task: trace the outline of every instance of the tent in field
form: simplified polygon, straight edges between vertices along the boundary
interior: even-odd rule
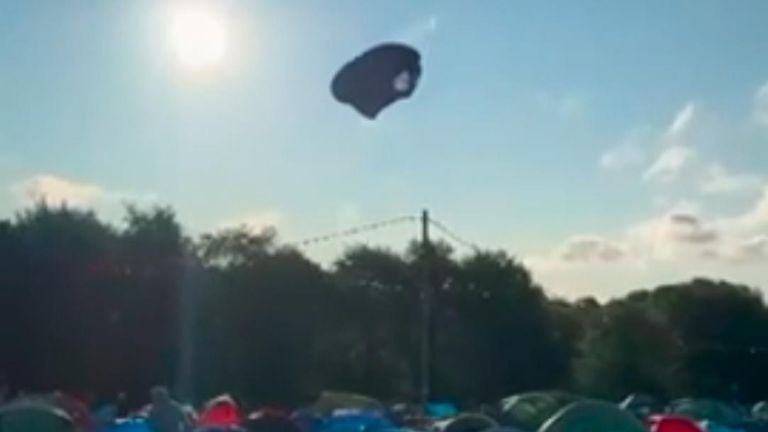
[[[242,426],[249,432],[302,432],[302,429],[292,420],[288,416],[279,414],[272,411],[258,411],[249,415]]]
[[[384,412],[384,406],[377,400],[365,396],[352,393],[325,391],[321,395],[317,401],[312,405],[311,410],[328,416],[337,410],[343,410],[347,409],[369,411],[375,411]]]
[[[670,415],[657,415],[655,416],[651,416],[649,420],[651,432],[705,432],[695,421],[685,417]]]
[[[155,432],[144,418],[132,418],[130,419],[121,419],[117,421],[109,428],[109,432]]]
[[[382,416],[370,411],[360,411],[356,413],[351,412],[333,416],[329,418],[319,427],[318,432],[373,432],[390,430],[396,428],[391,422]]]
[[[752,406],[751,412],[753,419],[764,422],[768,422],[768,401],[761,401]]]
[[[242,415],[238,406],[231,396],[227,395],[221,395],[207,402],[198,420],[198,426],[215,426],[226,427],[239,425],[242,421]]]
[[[63,410],[51,404],[44,401],[32,400],[24,400],[11,403],[0,410],[0,431],[5,432],[75,432],[76,428],[72,418]]]
[[[621,402],[619,406],[626,411],[630,412],[638,418],[643,420],[654,414],[662,413],[664,410],[663,404],[657,399],[651,396],[644,394],[635,393],[629,396]]]
[[[631,414],[622,410],[616,405],[611,403],[593,400],[583,400],[569,405],[561,410],[540,427],[539,432],[647,432],[645,426]]]
[[[481,414],[471,413],[464,413],[454,418],[443,421],[436,424],[437,429],[441,432],[480,432],[499,427],[498,423],[491,418]]]
[[[708,399],[679,399],[669,404],[667,411],[669,413],[687,417],[697,421],[703,421],[707,420],[722,425],[734,425],[741,424],[745,419],[743,415],[735,408],[725,403],[719,401]]]
[[[535,431],[547,420],[563,407],[579,399],[577,396],[562,392],[553,391],[549,392],[530,392],[513,395],[502,400],[500,405],[501,415],[501,423],[506,426],[521,429],[525,431]]]

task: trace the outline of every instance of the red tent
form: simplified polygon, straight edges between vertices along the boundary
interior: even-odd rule
[[[703,428],[701,427],[692,420],[686,417],[662,415],[659,415],[650,417],[651,432],[704,432]]]
[[[223,426],[223,427],[240,425],[243,419],[242,414],[236,402],[228,395],[223,395],[213,399],[206,404],[199,418],[198,423],[199,426]]]

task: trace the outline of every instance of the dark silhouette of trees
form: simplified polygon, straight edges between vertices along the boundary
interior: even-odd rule
[[[299,404],[313,399],[322,389],[353,390],[387,400],[414,400],[418,397],[420,296],[425,287],[433,289],[433,397],[470,403],[493,402],[506,395],[527,390],[559,388],[617,399],[631,392],[645,392],[671,398],[686,395],[752,400],[768,392],[768,310],[760,293],[751,287],[702,279],[635,292],[603,305],[590,298],[571,301],[549,298],[520,262],[500,251],[481,251],[459,256],[446,243],[410,244],[403,253],[364,245],[349,248],[327,269],[309,260],[298,250],[281,245],[274,229],[255,233],[235,228],[191,238],[185,235],[171,208],[127,208],[123,224],[106,224],[91,212],[41,203],[0,224],[0,373],[15,390],[61,389],[110,397],[125,391],[134,405],[144,400],[148,387],[162,383],[174,386],[185,398],[197,401],[226,390],[251,403]]]

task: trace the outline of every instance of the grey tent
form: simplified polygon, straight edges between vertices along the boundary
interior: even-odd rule
[[[540,427],[539,432],[648,432],[643,424],[632,415],[611,403],[593,400],[584,400],[569,405],[561,410]]]
[[[43,401],[33,400],[21,400],[10,404],[0,409],[0,431],[5,432],[75,432],[76,430],[73,420],[66,412],[50,404]]]

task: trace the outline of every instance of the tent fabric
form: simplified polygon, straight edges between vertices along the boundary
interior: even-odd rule
[[[302,432],[314,432],[319,429],[323,422],[323,418],[315,412],[308,410],[298,410],[291,414],[290,419],[300,428]]]
[[[334,77],[331,86],[332,95],[340,102],[348,104],[355,108],[360,114],[369,119],[375,119],[383,109],[400,99],[410,97],[414,91],[421,75],[420,54],[414,49],[408,46],[396,43],[387,43],[373,47],[344,65]]]
[[[436,423],[437,429],[441,432],[480,432],[488,429],[500,427],[496,421],[489,417],[481,414],[471,413],[465,413],[451,419]]]
[[[109,428],[109,432],[155,432],[146,420],[142,418],[134,418],[130,419],[122,419],[118,420]]]
[[[235,425],[222,426],[220,425],[215,425],[211,426],[199,426],[193,429],[193,432],[245,432],[246,430],[239,426]]]
[[[567,405],[579,399],[577,396],[562,392],[551,391],[553,392],[530,392],[514,395],[506,398],[501,401],[501,422],[503,425],[521,429],[527,431],[535,431],[547,420],[562,408]]]
[[[680,416],[658,415],[650,417],[651,432],[704,432],[704,429],[694,421],[688,418]]]
[[[498,426],[500,427],[495,427],[488,429],[487,429],[483,432],[525,432],[521,430],[516,428],[515,428],[503,426]]]
[[[299,425],[289,418],[272,411],[261,412],[261,411],[250,414],[244,423],[244,429],[250,432],[303,432]]]
[[[318,400],[311,407],[312,410],[326,416],[331,415],[333,411],[337,410],[352,409],[383,412],[384,408],[380,402],[372,398],[361,395],[351,393],[335,392],[327,391],[322,393]]]
[[[52,398],[53,403],[68,414],[71,418],[76,426],[81,430],[88,431],[92,430],[95,426],[95,421],[89,408],[85,403],[73,396],[63,393],[55,393]]]
[[[768,401],[760,401],[753,406],[751,410],[751,414],[754,419],[762,421],[768,421]]]
[[[55,406],[44,401],[30,400],[14,402],[0,409],[0,431],[5,432],[76,432],[75,424],[72,419],[66,412]]]
[[[243,417],[237,403],[228,395],[222,395],[207,402],[198,420],[198,426],[219,426],[226,427],[239,425],[242,421]]]
[[[702,430],[708,432],[744,432],[744,429],[740,427],[733,427],[721,424],[707,420],[701,422]]]
[[[645,394],[640,394],[636,393],[628,396],[620,403],[620,407],[641,419],[645,419],[651,415],[660,413],[664,411],[664,405],[655,398]]]
[[[631,414],[620,409],[617,405],[606,402],[593,400],[577,401],[567,406],[561,410],[541,426],[539,432],[628,432],[647,432],[645,426]]]
[[[327,419],[319,428],[317,432],[370,432],[394,429],[394,425],[382,416],[369,413],[361,413],[359,414],[349,414],[334,416]]]
[[[432,418],[439,419],[443,419],[447,418],[452,417],[458,414],[456,406],[450,403],[442,402],[433,402],[426,405],[425,411],[428,416]]]
[[[667,409],[668,413],[681,415],[697,421],[703,421],[708,420],[723,425],[732,425],[741,423],[746,419],[736,409],[724,403],[715,400],[707,399],[681,399],[672,402]]]

